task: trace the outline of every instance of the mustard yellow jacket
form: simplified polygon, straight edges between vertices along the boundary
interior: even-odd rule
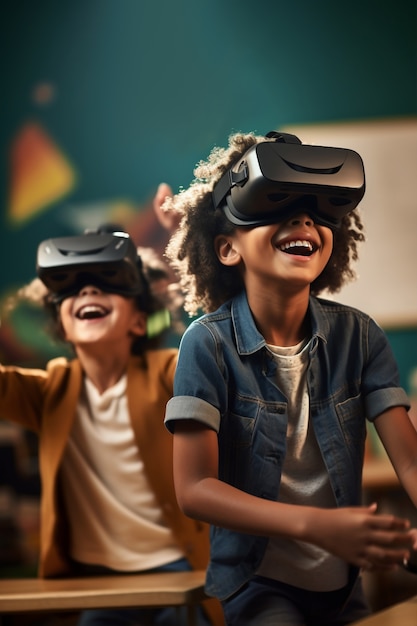
[[[77,359],[56,358],[47,364],[46,370],[21,368],[12,366],[0,366],[0,417],[16,423],[37,433],[39,438],[39,464],[42,487],[40,521],[40,552],[39,573],[40,577],[71,576],[71,567],[67,551],[69,544],[67,522],[61,502],[61,490],[59,482],[59,468],[72,426],[81,389],[83,373],[80,363]],[[136,440],[140,449],[148,479],[165,515],[166,520],[193,569],[206,569],[209,558],[209,537],[207,525],[184,516],[177,505],[172,474],[172,437],[164,425],[165,406],[172,394],[177,355],[177,349],[165,349],[145,352],[141,357],[131,357],[127,371],[127,392],[130,417]],[[223,624],[217,601],[209,600],[206,606],[214,624]]]

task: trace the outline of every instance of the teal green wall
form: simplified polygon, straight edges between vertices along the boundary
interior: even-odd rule
[[[327,1],[207,0],[9,0],[2,4],[0,23],[0,57],[2,80],[0,127],[1,162],[0,257],[1,266],[0,293],[33,277],[36,247],[41,239],[78,230],[71,220],[73,207],[91,206],[120,197],[139,205],[150,200],[160,180],[166,180],[175,190],[191,181],[194,164],[207,155],[214,144],[224,145],[229,134],[237,130],[263,132],[287,124],[409,116],[417,114],[417,16],[415,0],[398,0],[387,4],[376,0]],[[11,226],[6,216],[9,172],[9,146],[21,126],[28,120],[36,120],[48,131],[74,165],[79,175],[77,187],[66,197],[24,224]],[[31,96],[34,86],[43,80],[54,86],[56,96],[48,106],[37,105]]]
[[[398,363],[401,382],[408,393],[413,395],[415,403],[417,399],[417,327],[406,327],[408,328],[386,329],[387,334]],[[415,409],[417,412],[417,405]]]
[[[10,0],[2,4],[0,23],[0,54],[2,73],[0,140],[2,151],[0,187],[4,205],[7,197],[8,147],[20,126],[29,118],[41,122],[79,171],[79,184],[70,196],[19,229],[12,229],[1,216],[0,259],[2,266],[11,257],[15,262],[1,281],[25,280],[33,274],[33,256],[39,240],[68,228],[68,206],[122,196],[138,203],[149,198],[163,178],[176,189],[191,180],[193,166],[216,144],[225,144],[228,134],[236,130],[264,132],[283,124],[415,115],[417,111],[417,25],[415,0],[398,0],[394,3],[383,3],[377,0],[338,2],[327,1],[213,0],[208,1],[172,0]],[[30,93],[40,80],[54,84],[57,96],[50,106],[35,106]]]

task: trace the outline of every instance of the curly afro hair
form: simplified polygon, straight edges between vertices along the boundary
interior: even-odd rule
[[[226,170],[233,166],[252,145],[274,139],[252,134],[236,133],[229,136],[229,144],[227,148],[214,147],[206,161],[200,161],[194,171],[194,178],[189,187],[165,201],[163,210],[176,212],[181,218],[178,228],[171,238],[165,252],[167,258],[178,275],[185,298],[184,308],[191,315],[195,315],[199,309],[205,312],[213,312],[224,302],[238,294],[244,287],[242,277],[237,267],[226,267],[218,259],[214,246],[214,240],[217,234],[231,234],[237,227],[228,221],[221,208],[215,209],[212,199],[212,190]],[[352,262],[358,259],[358,243],[364,241],[363,226],[359,214],[356,209],[343,218],[340,228],[334,231],[334,243],[332,255],[323,271],[311,285],[311,294],[316,295],[326,289],[330,292],[336,292],[347,282],[355,278]]]

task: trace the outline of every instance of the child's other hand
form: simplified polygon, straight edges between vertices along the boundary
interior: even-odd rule
[[[366,570],[378,569],[389,570],[396,568],[409,558],[410,553],[416,541],[416,529],[410,530],[410,524],[408,520],[386,514],[376,515],[377,505],[373,504],[367,507],[357,507],[326,510],[320,510],[315,530],[321,535],[317,537],[317,543],[330,552],[346,561]]]

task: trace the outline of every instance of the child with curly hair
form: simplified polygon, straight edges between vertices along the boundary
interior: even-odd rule
[[[107,227],[94,234],[97,250],[101,249],[100,238],[115,239],[115,249],[129,241],[132,257],[125,285],[107,262],[88,263],[72,270],[69,264],[54,268],[56,275],[43,274],[21,290],[18,296],[44,306],[50,314],[53,334],[71,345],[75,358],[55,358],[44,369],[32,369],[0,365],[0,395],[3,417],[38,434],[41,483],[40,558],[39,577],[60,577],[206,569],[209,555],[208,525],[188,519],[177,506],[172,475],[172,438],[164,426],[165,405],[172,394],[177,348],[162,348],[162,338],[179,310],[178,291],[169,284],[169,267],[149,248],[136,249],[128,235]],[[92,609],[81,612],[78,626],[144,624],[177,625],[179,617],[176,608],[132,609]],[[78,252],[67,258],[84,261],[79,251],[90,244],[92,233],[65,240]],[[222,624],[221,606],[209,599],[205,605],[211,624]],[[50,251],[55,240],[47,240],[39,249]],[[199,625],[209,623],[201,611]],[[186,624],[185,608],[180,623]],[[44,270],[43,264],[38,265],[39,276]]]
[[[318,296],[324,289],[334,293],[355,276],[352,266],[365,235],[357,205],[365,189],[358,195],[353,181],[344,199],[330,179],[330,165],[315,166],[314,155],[328,153],[301,144],[297,138],[273,133],[266,137],[239,133],[230,136],[228,149],[215,148],[206,161],[199,162],[191,186],[165,202],[164,208],[180,214],[181,222],[166,251],[186,294],[185,308],[193,315],[201,308],[204,313],[190,324],[182,337],[172,399],[167,404],[165,421],[174,438],[174,480],[179,505],[188,516],[211,523],[211,556],[206,585],[208,594],[221,599],[228,626],[343,625],[364,617],[370,612],[361,586],[361,569],[393,569],[406,562],[417,545],[417,533],[408,520],[377,512],[377,505],[361,506],[361,481],[367,420],[373,423],[409,496],[417,506],[417,435],[407,415],[408,399],[399,384],[397,367],[385,334],[369,316],[351,307]],[[304,178],[289,190],[277,179],[273,185],[262,173],[261,152],[282,168],[288,167],[271,152],[284,155],[286,149],[295,155],[291,176]],[[326,180],[307,192],[308,172],[315,169]],[[352,175],[365,176],[356,163]]]

